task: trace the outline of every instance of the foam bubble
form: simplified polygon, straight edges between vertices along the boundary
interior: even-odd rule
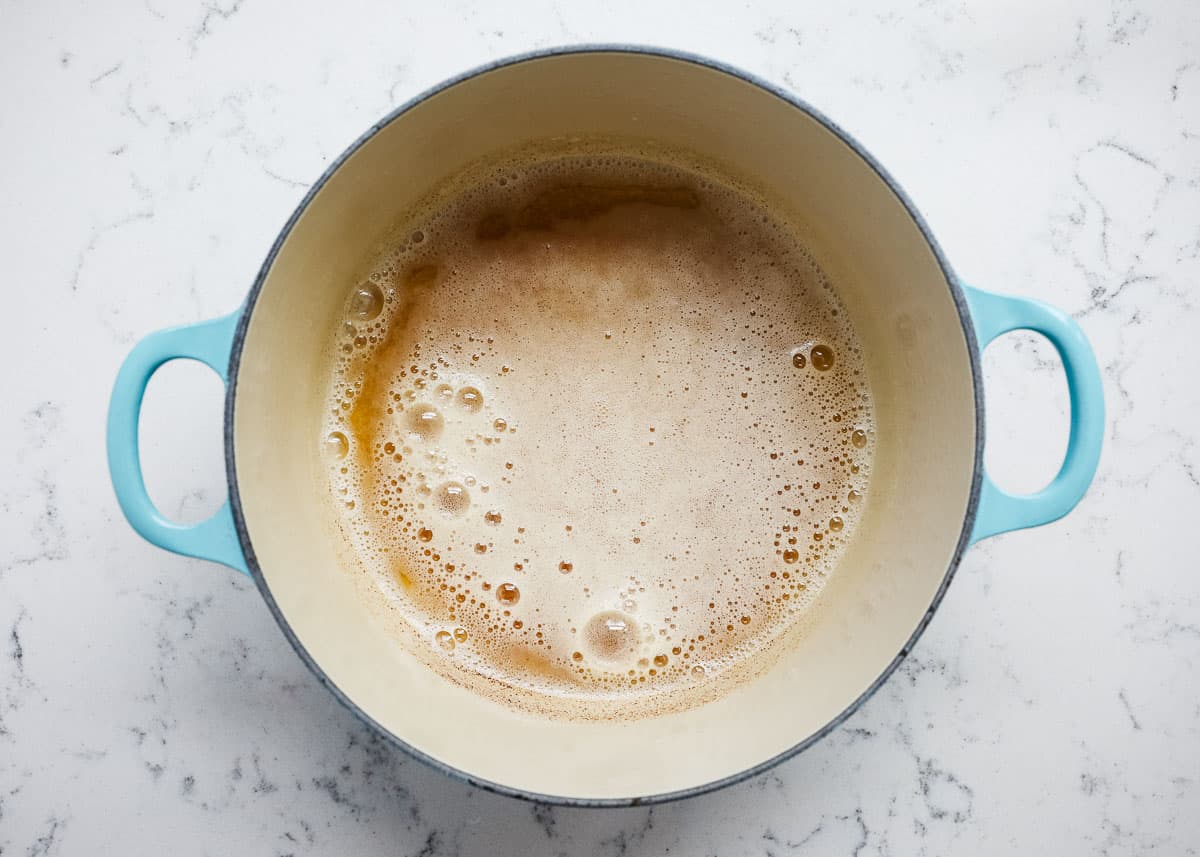
[[[406,424],[410,432],[426,440],[433,439],[440,435],[444,427],[444,418],[439,410],[433,406],[425,403],[419,403],[407,410]]]
[[[834,354],[833,350],[829,345],[819,344],[812,347],[810,353],[810,357],[813,368],[822,371],[828,371],[833,367],[834,361]]]
[[[447,514],[456,516],[464,514],[470,505],[470,496],[466,488],[462,483],[455,481],[447,481],[438,486],[434,493],[434,502],[439,511]]]
[[[483,396],[480,390],[472,386],[465,386],[457,391],[456,399],[461,406],[472,412],[477,412],[483,407]]]
[[[359,321],[371,321],[379,316],[384,306],[384,297],[382,291],[375,283],[368,281],[360,284],[353,290],[350,300],[349,313],[352,318]]]
[[[515,584],[509,583],[504,583],[496,588],[496,597],[499,602],[507,606],[512,606],[518,603],[520,599],[520,590]]]
[[[588,651],[594,658],[609,662],[617,661],[622,662],[627,661],[637,653],[639,640],[636,622],[631,616],[620,611],[610,610],[599,613],[588,620],[584,627],[583,638]]]
[[[349,442],[345,434],[339,431],[332,431],[326,436],[325,445],[326,451],[333,459],[338,460],[345,458],[349,450]]]

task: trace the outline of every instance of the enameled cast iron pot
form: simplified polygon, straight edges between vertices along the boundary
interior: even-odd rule
[[[362,719],[411,754],[458,778],[499,792],[551,802],[625,806],[697,794],[751,776],[810,745],[840,723],[880,686],[914,644],[937,607],[966,547],[983,537],[1056,520],[1078,503],[1095,473],[1103,431],[1102,390],[1094,356],[1075,322],[1040,302],[985,293],[960,284],[910,200],[857,142],[797,98],[735,69],[699,57],[642,48],[598,45],[530,54],[478,69],[421,95],[369,130],[316,183],[279,234],[242,308],[225,318],[151,334],[137,344],[118,373],[108,420],[108,455],[113,483],[124,514],[143,538],[170,551],[219,562],[251,575],[291,644],[326,687]],[[767,187],[804,221],[864,344],[879,426],[873,478],[861,527],[825,590],[812,627],[768,672],[721,699],[689,711],[630,722],[545,721],[500,707],[436,676],[378,627],[337,561],[317,442],[323,398],[320,358],[357,267],[407,207],[437,182],[482,156],[538,138],[596,134],[649,139],[704,155]],[[160,365],[175,358],[199,359],[226,380],[225,451],[230,502],[201,525],[183,526],[166,520],[147,498],[138,455],[138,416],[146,382]],[[1014,328],[1036,331],[1049,338],[1062,358],[1073,414],[1068,449],[1059,474],[1038,494],[1016,497],[996,488],[983,469],[983,406],[980,349]]]

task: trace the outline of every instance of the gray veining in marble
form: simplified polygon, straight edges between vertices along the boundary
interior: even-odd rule
[[[521,4],[130,0],[85,4],[0,0],[0,247],[8,327],[0,346],[4,400],[0,510],[0,855],[137,854],[623,855],[1193,854],[1200,852],[1200,73],[1200,5],[1182,0],[977,4],[959,2],[580,4],[550,0]],[[957,271],[980,287],[1040,297],[1066,308],[1083,325],[1101,358],[1111,421],[1096,486],[1072,516],[1053,526],[990,540],[972,549],[926,636],[887,687],[826,741],[757,780],[680,804],[616,811],[553,810],[475,791],[409,760],[381,742],[321,689],[289,648],[250,583],[218,567],[161,553],[126,527],[108,487],[101,430],[112,376],[130,345],[149,330],[221,314],[238,305],[279,226],[331,158],[392,106],[445,77],[495,57],[553,44],[600,40],[657,43],[714,55],[795,90],[864,141],[919,203]],[[1055,468],[1065,443],[1068,409],[1054,351],[1032,336],[1010,336],[986,352],[991,467],[1009,487],[1035,489]],[[221,501],[219,382],[202,367],[170,365],[153,384],[143,421],[152,494],[170,514],[196,521]]]

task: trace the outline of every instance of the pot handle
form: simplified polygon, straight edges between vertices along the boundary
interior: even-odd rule
[[[971,537],[972,543],[1004,532],[1046,524],[1061,518],[1077,505],[1091,483],[1097,468],[1105,426],[1103,393],[1099,369],[1092,349],[1078,324],[1064,312],[1040,301],[990,293],[963,285],[981,351],[1001,334],[1016,330],[1030,330],[1044,335],[1054,346],[1062,361],[1068,387],[1071,409],[1071,424],[1066,454],[1058,473],[1046,487],[1034,494],[1015,495],[998,488],[984,469],[977,515]]]
[[[186,525],[173,522],[162,516],[148,496],[142,473],[138,443],[140,411],[146,386],[153,374],[164,364],[175,359],[192,359],[204,363],[228,383],[228,364],[235,331],[241,314],[240,310],[230,315],[192,325],[165,329],[146,336],[135,345],[118,372],[110,401],[107,423],[107,453],[111,480],[121,509],[134,530],[152,544],[176,553],[221,563],[243,573],[248,573],[228,499],[213,516],[198,524]]]

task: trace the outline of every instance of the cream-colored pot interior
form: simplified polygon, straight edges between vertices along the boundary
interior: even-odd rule
[[[489,70],[444,88],[391,120],[347,159],[314,196],[287,234],[256,296],[238,364],[232,420],[236,482],[244,525],[268,593],[301,648],[347,699],[378,726],[434,760],[503,787],[565,798],[636,798],[687,789],[739,774],[791,749],[837,718],[884,673],[922,622],[954,558],[966,518],[975,462],[976,416],[969,348],[945,273],[907,209],[868,162],[823,124],[784,98],[728,72],[676,57],[605,50],[543,56]],[[323,393],[321,352],[364,258],[412,201],[467,162],[532,139],[577,133],[645,137],[722,162],[770,189],[810,225],[818,258],[831,275],[866,347],[879,427],[874,478],[862,526],[827,588],[807,633],[768,672],[716,702],[689,711],[632,722],[561,722],[515,713],[438,678],[383,631],[341,566],[317,452]]]

